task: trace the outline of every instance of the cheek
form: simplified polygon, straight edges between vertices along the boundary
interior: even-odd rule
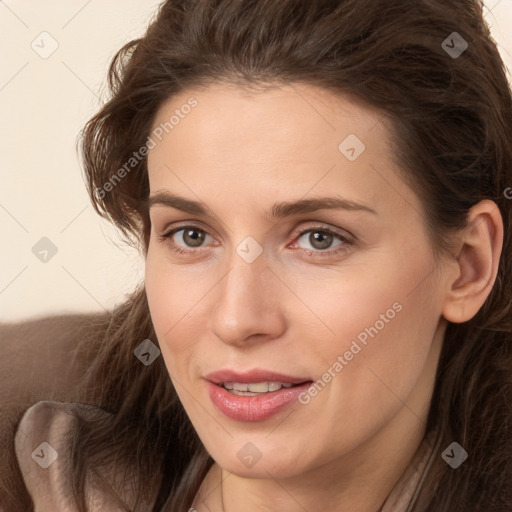
[[[197,345],[196,341],[200,339],[199,332],[201,327],[199,322],[191,321],[191,317],[202,318],[207,308],[207,302],[205,298],[212,285],[204,268],[195,270],[189,267],[186,271],[180,271],[180,267],[169,263],[164,252],[158,249],[153,250],[150,243],[145,266],[145,287],[152,321],[160,346],[164,360],[171,376],[179,377],[186,371]]]
[[[431,273],[433,264],[428,251],[414,258],[382,258],[371,266],[342,280],[343,286],[330,287],[329,300],[324,300],[323,317],[335,333],[315,348],[318,359],[324,361],[322,380],[330,380],[331,390],[324,395],[335,421],[340,421],[348,415],[354,419],[353,425],[376,422],[391,415],[399,408],[421,378],[427,362],[438,323],[440,307],[436,298],[436,285]],[[310,288],[310,297],[318,297],[322,287],[318,284],[318,290]],[[371,411],[362,404],[372,404]],[[319,298],[316,307],[321,307]]]
[[[317,273],[310,279],[301,278],[295,291],[298,297],[304,297],[309,309],[323,322],[317,322],[321,334],[314,346],[325,361],[333,363],[337,356],[350,350],[353,341],[357,342],[361,349],[356,358],[360,360],[371,357],[373,353],[379,365],[410,358],[413,351],[425,352],[431,339],[432,328],[437,322],[440,306],[436,297],[437,293],[432,271],[434,263],[427,241],[418,237],[413,244],[404,238],[380,250],[370,251],[362,255],[338,272],[328,272]],[[311,337],[315,333],[311,327]],[[357,345],[352,352],[358,350]]]
[[[150,244],[146,260],[145,271],[145,286],[151,318],[166,365],[172,376],[176,369],[172,363],[173,359],[169,357],[169,352],[179,351],[180,342],[177,337],[173,336],[178,330],[180,317],[186,313],[182,311],[185,301],[183,295],[187,293],[187,289],[180,285],[178,273],[170,271],[170,267],[156,251],[152,249]]]

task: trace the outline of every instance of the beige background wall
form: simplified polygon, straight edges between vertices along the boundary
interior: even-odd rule
[[[155,0],[0,0],[0,321],[12,321],[54,312],[89,311],[112,307],[143,278],[143,262],[136,252],[119,244],[115,232],[94,213],[86,194],[75,148],[76,137],[81,127],[100,105],[99,97],[110,59],[123,44],[142,33],[160,1]],[[487,16],[507,66],[512,68],[512,0],[487,0]]]

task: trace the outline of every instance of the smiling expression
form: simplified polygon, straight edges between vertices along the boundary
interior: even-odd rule
[[[250,93],[233,85],[219,83],[205,88],[183,91],[162,105],[153,124],[156,128],[193,96],[198,105],[163,137],[149,153],[151,235],[147,253],[145,283],[152,319],[165,363],[185,409],[210,455],[223,467],[239,474],[264,475],[267,470],[290,476],[333,462],[367,445],[387,431],[420,429],[429,407],[444,327],[442,316],[443,289],[423,217],[420,198],[401,179],[389,148],[388,124],[380,113],[349,96],[336,95],[312,86],[290,86]],[[325,382],[306,404],[297,400],[261,421],[241,421],[227,416],[211,401],[205,376],[223,368],[243,372],[258,369]],[[251,469],[243,465],[238,452],[250,442],[264,455]]]

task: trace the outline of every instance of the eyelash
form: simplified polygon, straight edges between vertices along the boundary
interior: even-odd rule
[[[308,233],[317,232],[331,235],[337,238],[342,242],[333,249],[318,250],[300,249],[309,256],[318,257],[331,257],[336,255],[341,252],[346,251],[354,242],[346,236],[343,235],[329,228],[321,226],[314,226],[299,232],[296,238],[298,240]],[[185,249],[170,242],[170,238],[175,234],[186,229],[193,229],[208,234],[205,230],[193,225],[186,225],[171,229],[166,233],[156,236],[160,241],[169,245],[170,249],[177,254],[191,254],[199,251],[195,249]]]

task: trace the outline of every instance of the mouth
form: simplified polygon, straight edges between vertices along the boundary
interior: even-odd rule
[[[245,372],[237,372],[228,369],[215,372],[206,376],[207,392],[214,406],[224,415],[231,419],[243,422],[265,421],[296,402],[301,394],[307,391],[313,381],[310,377],[297,377],[269,371],[256,369]]]
[[[298,377],[272,371],[257,369],[241,372],[229,369],[225,369],[210,373],[204,377],[208,381],[229,391],[244,393],[263,393],[274,392],[284,388],[289,388],[312,381],[311,377]]]
[[[228,418],[242,422],[253,422],[264,421],[283,411],[297,402],[300,396],[308,390],[312,381],[295,384],[272,381],[268,382],[244,383],[227,382],[214,384],[207,381],[206,391],[211,401],[218,411]],[[247,387],[247,390],[239,390],[234,387]],[[262,391],[252,391],[248,389],[259,389]],[[228,389],[232,385],[234,389]],[[286,387],[281,386],[286,383]]]
[[[266,394],[276,392],[284,388],[287,389],[311,382],[313,381],[306,381],[294,384],[287,382],[279,382],[272,381],[268,382],[245,383],[235,382],[225,382],[217,384],[216,385],[223,388],[230,393],[239,396],[257,396]]]

